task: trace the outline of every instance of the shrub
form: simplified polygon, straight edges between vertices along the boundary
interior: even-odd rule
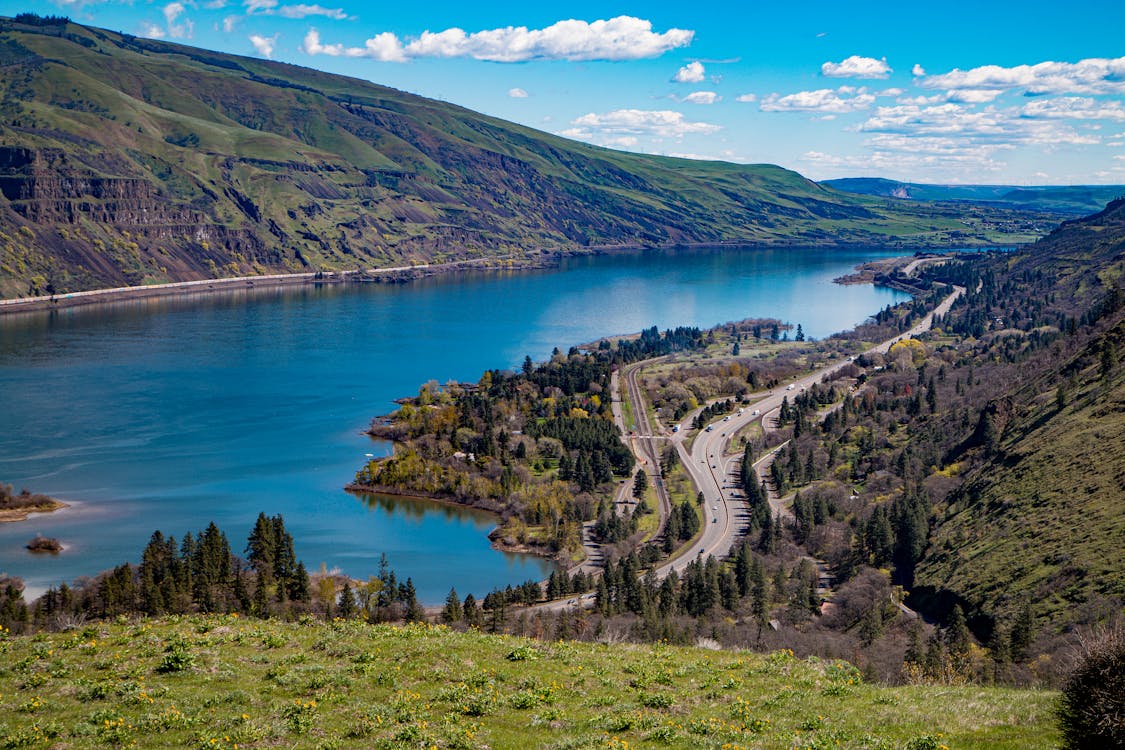
[[[1083,652],[1076,667],[1066,680],[1057,708],[1057,716],[1064,740],[1064,747],[1094,750],[1125,747],[1125,630],[1120,625],[1084,644]]]

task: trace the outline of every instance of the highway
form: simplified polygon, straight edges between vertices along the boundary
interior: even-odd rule
[[[784,387],[751,395],[741,414],[735,413],[712,423],[711,430],[699,432],[689,452],[685,444],[685,435],[695,413],[684,418],[679,431],[671,436],[681,458],[698,490],[704,493],[702,536],[687,552],[657,568],[656,575],[661,578],[673,570],[680,574],[695,557],[712,555],[718,558],[725,558],[744,534],[750,511],[737,485],[742,451],[729,452],[734,434],[756,421],[774,418],[786,396],[790,399],[848,365],[852,359],[846,359],[827,366],[795,380]],[[943,300],[941,304],[905,333],[887,339],[864,353],[885,353],[898,341],[916,336],[930,329],[935,316],[944,316],[958,297],[964,293],[963,287],[954,287],[954,291]],[[774,454],[767,454],[756,461],[755,467],[767,468]]]
[[[848,365],[856,357],[849,357],[808,374],[772,391],[750,394],[750,403],[735,413],[712,422],[710,430],[700,430],[689,451],[686,442],[687,433],[698,410],[684,417],[677,432],[657,436],[649,421],[642,390],[637,381],[638,370],[658,360],[647,360],[622,368],[637,425],[636,434],[628,438],[635,454],[655,481],[661,496],[661,525],[667,517],[670,504],[659,477],[658,440],[669,440],[676,448],[681,461],[697,490],[704,493],[702,535],[655,570],[657,578],[665,578],[672,570],[681,576],[692,560],[707,557],[726,558],[745,534],[749,518],[749,508],[738,485],[742,451],[730,451],[733,436],[756,421],[774,419],[784,399],[793,397]],[[966,290],[954,285],[953,291],[932,311],[908,331],[877,344],[863,353],[886,353],[897,342],[930,330],[935,316],[945,316],[953,304]],[[591,606],[594,594],[585,594],[538,605],[534,608],[551,611],[579,605]],[[623,433],[627,434],[618,399],[621,384],[615,373],[613,413]],[[754,464],[760,477],[785,443],[760,457]],[[588,559],[602,560],[602,550],[591,540],[585,540]],[[775,513],[782,510],[777,498],[771,496],[771,507]],[[623,487],[617,495],[618,505],[627,490]],[[631,489],[631,481],[624,484]]]

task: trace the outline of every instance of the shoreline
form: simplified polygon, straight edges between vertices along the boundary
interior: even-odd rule
[[[528,270],[548,268],[558,263],[562,255],[554,252],[540,259],[520,258],[511,255],[453,261],[356,270],[305,272],[207,279],[124,287],[107,288],[43,296],[0,299],[0,316],[48,311],[93,305],[144,299],[163,298],[244,290],[351,283],[403,283],[426,277],[456,272],[465,269],[492,270]]]
[[[383,486],[357,484],[353,482],[344,486],[345,491],[352,494],[377,494],[436,503],[444,505],[486,513],[500,519],[497,509],[487,506],[461,502],[441,496]],[[492,548],[502,552],[532,555],[546,560],[551,563],[563,565],[566,561],[557,554],[535,545],[505,542],[498,523],[486,536],[490,540]]]
[[[70,507],[68,503],[52,498],[49,503],[43,503],[31,506],[15,508],[6,508],[0,509],[0,523],[15,523],[27,520],[31,514],[43,514],[50,513]]]
[[[848,250],[866,248],[877,251],[899,250],[929,253],[936,250],[924,244],[890,243],[885,244],[757,242],[720,241],[703,243],[597,245],[542,251],[539,257],[508,255],[432,263],[422,263],[380,268],[272,274],[159,283],[150,285],[104,288],[43,296],[0,299],[0,317],[22,313],[32,313],[135,300],[185,296],[253,289],[264,289],[311,285],[354,283],[404,283],[422,278],[468,270],[500,270],[523,271],[557,267],[563,258],[682,249],[687,250],[704,250],[808,248]],[[836,281],[840,283],[873,283],[869,281]]]

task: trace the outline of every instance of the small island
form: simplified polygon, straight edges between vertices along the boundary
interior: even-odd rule
[[[55,538],[46,537],[42,535],[38,535],[26,544],[26,548],[33,553],[46,553],[57,554],[63,550],[63,546],[59,540]]]
[[[25,488],[17,494],[11,485],[0,484],[0,522],[14,522],[26,520],[30,513],[38,513],[51,512],[68,506],[67,504],[54,498],[42,494],[32,493]]]

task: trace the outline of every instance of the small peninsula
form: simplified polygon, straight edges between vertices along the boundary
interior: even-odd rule
[[[17,494],[11,485],[0,485],[0,523],[26,520],[29,514],[51,512],[68,506],[63,502],[49,496],[37,493],[32,493],[24,488]]]

